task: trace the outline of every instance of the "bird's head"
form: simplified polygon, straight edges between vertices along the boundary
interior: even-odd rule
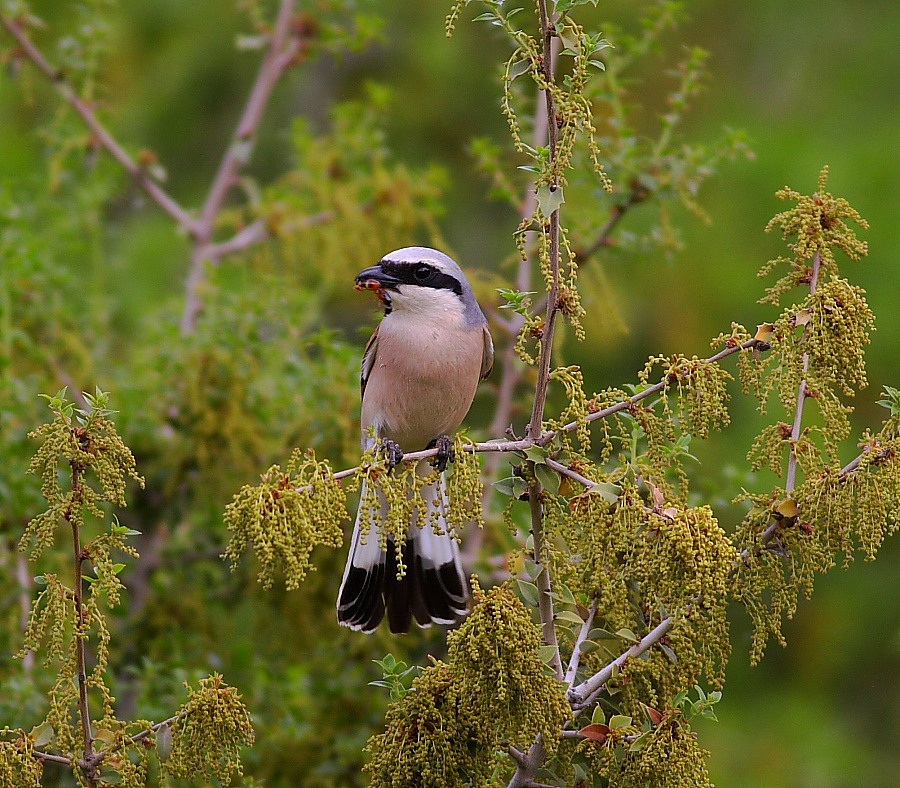
[[[449,312],[461,315],[462,319],[472,324],[482,324],[484,319],[465,274],[453,259],[441,252],[427,247],[406,247],[385,255],[379,263],[360,272],[356,277],[356,288],[373,290],[384,305],[386,314],[416,313],[426,315],[436,315]]]

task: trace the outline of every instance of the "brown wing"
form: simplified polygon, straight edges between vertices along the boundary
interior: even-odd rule
[[[364,394],[369,376],[374,366],[378,347],[378,329],[377,327],[368,342],[362,359],[360,380],[361,394],[361,398]]]
[[[492,371],[494,360],[494,349],[491,335],[487,323],[483,327],[483,355],[481,369],[481,379],[485,379]]]

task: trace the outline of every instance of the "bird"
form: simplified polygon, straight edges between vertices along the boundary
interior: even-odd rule
[[[389,538],[386,551],[378,540],[377,523],[387,504],[382,496],[377,513],[363,511],[364,488],[337,601],[338,623],[364,633],[374,632],[386,614],[391,632],[401,634],[409,631],[413,618],[420,627],[457,624],[468,612],[470,592],[455,536],[444,520],[448,503],[444,470],[451,451],[452,436],[468,413],[480,381],[489,375],[493,365],[493,343],[487,322],[464,272],[450,256],[431,248],[415,246],[395,250],[355,276],[356,289],[374,290],[383,306],[384,316],[366,346],[361,365],[361,421],[363,450],[370,449],[378,439],[388,454],[390,468],[402,459],[402,454],[437,447],[438,481],[423,487],[421,496],[428,505],[437,507],[437,527],[418,523],[415,509],[401,552],[405,573],[398,578],[397,547]],[[416,469],[420,476],[426,475],[426,460]]]

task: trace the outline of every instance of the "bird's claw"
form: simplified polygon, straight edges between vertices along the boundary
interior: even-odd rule
[[[437,449],[436,455],[432,458],[431,463],[436,470],[442,472],[446,469],[448,462],[455,462],[455,451],[453,447],[453,440],[447,435],[442,435],[433,441],[429,447],[433,447]]]
[[[381,452],[385,454],[387,460],[388,470],[391,472],[403,461],[404,453],[399,445],[395,441],[388,439],[383,439],[381,446]]]

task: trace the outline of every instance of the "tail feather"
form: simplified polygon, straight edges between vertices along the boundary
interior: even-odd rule
[[[419,626],[427,627],[432,623],[449,625],[457,622],[468,613],[469,587],[462,565],[457,543],[446,524],[447,493],[445,481],[442,477],[436,485],[423,489],[423,498],[430,507],[437,500],[439,534],[429,525],[420,528],[413,522],[402,549],[402,556],[406,569],[404,576],[398,579],[396,547],[392,540],[388,540],[387,551],[380,550],[376,528],[372,526],[363,545],[360,525],[364,512],[358,512],[349,554],[338,598],[337,611],[339,624],[368,633],[374,631],[386,613],[391,632],[407,633],[414,618]],[[387,502],[381,501],[382,511]]]

